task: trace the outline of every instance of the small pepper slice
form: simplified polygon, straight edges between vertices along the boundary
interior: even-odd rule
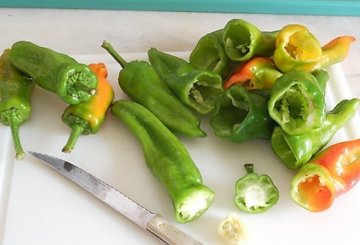
[[[35,84],[32,80],[26,77],[17,70],[12,65],[9,60],[10,49],[5,49],[0,57],[0,122],[6,125],[10,126],[17,160],[19,160],[23,158],[25,154],[20,141],[19,134],[19,127],[26,121],[27,121],[31,114],[31,97]]]
[[[333,110],[327,113],[326,118],[322,125],[318,128],[316,128],[306,133],[298,135],[287,135],[279,126],[274,129],[271,139],[271,145],[274,152],[289,169],[298,169],[309,161],[312,157],[328,143],[339,129],[345,125],[355,114],[360,103],[360,99],[355,98],[350,100],[343,100],[338,103]]]
[[[150,111],[140,104],[132,101],[124,100],[119,100],[114,102],[111,108],[111,113],[122,121],[131,131],[141,144],[146,162],[153,175],[155,176],[167,191],[173,203],[175,216],[176,220],[180,223],[184,223],[192,221],[198,218],[208,209],[212,202],[214,197],[214,192],[209,188],[203,184],[201,174],[185,147],[179,139]]]
[[[217,97],[223,89],[222,86],[222,79],[220,75],[211,71],[195,69],[191,64],[184,60],[171,54],[165,53],[154,48],[148,49],[148,55],[150,63],[159,75],[167,84],[174,94],[185,104],[201,114],[208,114],[214,107],[215,101]]]
[[[269,32],[265,32],[261,31],[254,25],[242,19],[232,19],[225,25],[223,33],[223,40],[225,48],[225,51],[230,58],[231,59],[238,62],[246,61],[255,56],[272,56],[275,49],[275,43],[278,31]]]
[[[241,84],[249,90],[254,89],[270,89],[276,80],[278,78],[283,74],[275,69],[274,63],[271,58],[265,57],[254,57],[239,66],[237,70],[232,74],[228,80],[224,82],[224,88],[226,89],[235,84]]]
[[[102,46],[123,68],[120,70],[118,80],[120,88],[133,100],[143,105],[153,113],[168,127],[174,132],[193,137],[205,137],[206,133],[200,128],[200,120],[191,109],[182,103],[173,93],[168,87],[166,83],[162,80],[155,70],[148,62],[136,60],[127,63],[115,50],[109,42],[104,41]]]
[[[216,135],[222,138],[227,139],[233,142],[242,142],[254,139],[270,139],[274,125],[273,121],[270,117],[267,110],[267,100],[261,95],[247,90],[241,85],[237,84],[222,92],[217,99],[214,109],[210,116],[209,122]]]
[[[315,76],[310,73],[301,71],[293,71],[286,73],[277,79],[271,90],[270,98],[268,104],[268,109],[270,117],[277,122],[282,129],[289,135],[296,135],[306,133],[313,129],[320,127],[324,120],[326,115],[326,106],[324,93]]]
[[[254,168],[253,164],[249,163],[244,165],[247,172],[247,174],[241,178],[237,180],[235,187],[235,205],[241,210],[250,213],[261,213],[266,211],[274,205],[276,204],[279,198],[279,192],[277,188],[274,184],[272,180],[269,176],[264,174],[260,175],[254,172]]]
[[[71,133],[69,138],[66,144],[61,151],[66,152],[71,152],[73,149],[80,134],[86,135],[90,134],[94,134],[98,132],[105,119],[106,114],[113,100],[114,96],[114,92],[112,87],[108,80],[106,79],[108,74],[106,66],[102,62],[97,64],[90,64],[89,67],[92,72],[97,75],[99,81],[96,89],[96,93],[90,98],[90,100],[73,105],[68,106],[63,113],[62,118],[63,122],[69,125],[71,129]]]
[[[12,45],[9,58],[12,64],[20,71],[33,79],[36,84],[45,89],[54,93],[58,96],[65,102],[69,104],[76,104],[80,102],[89,100],[91,96],[96,92],[96,88],[98,81],[96,76],[85,64],[81,64],[71,57],[61,53],[56,52],[48,48],[42,47],[30,42],[24,41],[18,41]]]

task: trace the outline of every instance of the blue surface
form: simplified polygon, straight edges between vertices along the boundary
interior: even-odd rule
[[[210,12],[245,13],[295,14],[312,15],[333,15],[356,16],[360,16],[360,0],[280,0],[0,0],[0,7],[40,8],[63,8],[86,9],[98,9],[129,10],[162,11],[179,11]]]

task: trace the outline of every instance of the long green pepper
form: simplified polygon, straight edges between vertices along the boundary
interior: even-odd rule
[[[127,100],[119,100],[114,102],[111,108],[111,113],[122,121],[132,132],[141,144],[146,163],[152,173],[166,189],[174,205],[175,217],[178,222],[183,223],[189,222],[199,217],[208,209],[212,202],[214,197],[214,192],[203,184],[201,175],[184,145],[156,116],[143,106],[135,102]]]
[[[14,146],[16,154],[16,159],[22,159],[25,154],[20,142],[19,133],[19,127],[30,117],[31,111],[31,97],[35,83],[30,79],[26,77],[13,67],[9,61],[9,56],[10,50],[6,49],[0,57],[0,120],[2,123],[11,127]]]

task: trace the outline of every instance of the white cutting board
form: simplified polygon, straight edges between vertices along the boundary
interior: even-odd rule
[[[33,112],[30,120],[21,127],[20,134],[24,149],[46,153],[68,160],[90,172],[130,197],[150,210],[161,214],[174,225],[190,234],[207,245],[220,245],[224,243],[217,233],[217,227],[225,216],[234,212],[240,217],[249,234],[244,244],[278,244],[307,245],[334,244],[359,245],[360,197],[360,185],[356,186],[349,192],[337,198],[331,208],[324,212],[312,213],[301,208],[290,199],[289,186],[294,172],[286,169],[273,153],[269,142],[260,140],[237,145],[215,137],[205,118],[201,126],[209,133],[205,139],[181,138],[185,144],[202,174],[204,183],[215,191],[216,196],[213,204],[205,214],[192,223],[179,224],[174,221],[172,204],[167,194],[147,168],[139,144],[121,121],[109,114],[99,134],[80,137],[74,150],[69,154],[60,152],[70,133],[70,128],[61,121],[61,115],[66,105],[53,94],[36,86],[33,98]],[[17,245],[32,244],[37,245],[142,244],[160,244],[156,239],[68,180],[29,155],[23,161],[15,161],[11,137],[10,128],[0,125],[0,241],[5,245]],[[268,174],[278,187],[281,196],[279,202],[265,214],[249,214],[238,211],[233,203],[235,181],[246,173],[242,165],[247,162],[255,163],[255,172]],[[332,109],[335,104],[342,99],[351,98],[340,64],[329,69],[331,80],[328,85],[327,96],[328,109]],[[113,83],[116,99],[125,98],[117,83],[117,78],[120,67],[110,56],[106,55],[73,56],[77,60],[86,64],[103,62],[107,65],[109,73],[108,79]],[[360,137],[359,118],[357,114],[333,139],[331,143]],[[146,53],[123,55],[128,60],[137,59],[146,59]],[[178,53],[179,56],[187,57],[187,53]]]

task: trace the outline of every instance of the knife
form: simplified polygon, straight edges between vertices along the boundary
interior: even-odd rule
[[[173,226],[158,214],[152,212],[138,204],[117,190],[89,173],[69,162],[46,154],[29,151],[30,154],[39,159],[47,165],[72,181],[123,215],[143,229],[149,232],[164,243],[174,245],[203,245],[201,243],[189,235],[177,228]]]

